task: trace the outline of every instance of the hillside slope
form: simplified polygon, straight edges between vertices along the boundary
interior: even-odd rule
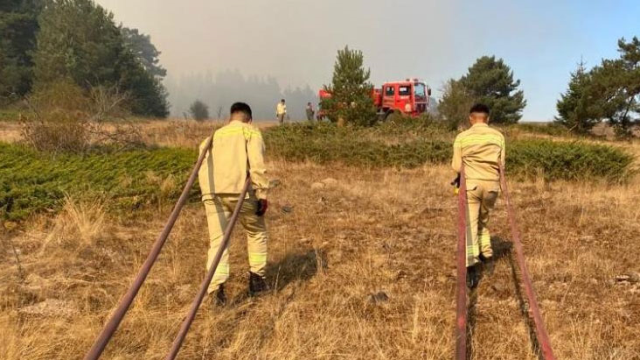
[[[455,199],[448,185],[452,173],[444,166],[428,166],[413,170],[361,170],[347,167],[271,162],[272,176],[282,183],[272,192],[273,206],[268,218],[271,233],[269,280],[275,292],[255,300],[246,297],[246,275],[248,268],[241,232],[236,232],[231,251],[230,305],[221,309],[203,305],[181,353],[180,359],[451,359],[453,350],[454,300]],[[636,249],[640,233],[637,182],[626,187],[538,181],[512,185],[528,261],[547,326],[558,359],[640,359],[640,285],[635,277],[640,271]],[[105,213],[99,205],[69,201],[59,216],[44,215],[30,221],[25,230],[3,235],[0,256],[0,327],[0,352],[7,359],[80,359],[137,271],[172,207],[167,203],[119,217]],[[192,204],[184,211],[160,259],[105,354],[105,359],[163,359],[203,276],[208,241],[204,212],[200,204]],[[529,328],[521,311],[522,297],[517,288],[504,206],[501,200],[491,223],[500,257],[494,274],[485,276],[475,296],[477,303],[471,311],[473,355],[475,359],[535,359]],[[18,249],[25,281],[21,282],[10,243]],[[312,184],[331,178],[325,185]]]

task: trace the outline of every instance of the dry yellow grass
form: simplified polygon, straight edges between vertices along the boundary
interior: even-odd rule
[[[271,162],[271,176],[282,182],[271,194],[273,203],[268,218],[271,233],[269,281],[275,289],[271,294],[252,300],[246,296],[247,261],[241,231],[237,231],[231,248],[232,274],[228,291],[231,301],[226,308],[202,307],[179,358],[184,359],[451,359],[453,352],[456,229],[455,200],[448,185],[452,173],[445,167],[426,166],[416,170],[359,170],[351,168]],[[640,236],[638,182],[624,186],[566,183],[547,184],[541,181],[511,185],[529,265],[552,342],[558,359],[640,359],[640,285],[616,281],[616,276],[640,272],[636,245]],[[2,359],[81,359],[146,256],[170,210],[170,204],[116,218],[95,207],[69,201],[61,215],[36,218],[22,231],[3,235],[0,263],[0,352]],[[154,269],[105,354],[104,359],[163,359],[202,278],[208,243],[204,211],[200,204],[188,205]],[[485,276],[477,292],[477,305],[471,310],[473,359],[534,359],[529,328],[521,312],[522,300],[513,274],[514,258],[507,247],[509,236],[504,205],[500,202],[491,224],[496,243],[502,253],[494,274]],[[21,280],[8,240],[19,249],[25,278]],[[311,184],[330,178],[338,180],[321,189],[311,190]],[[371,294],[386,292],[388,301],[371,302]],[[282,212],[284,206],[292,206],[292,212]]]

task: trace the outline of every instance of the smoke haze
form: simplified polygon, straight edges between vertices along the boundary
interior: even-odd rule
[[[614,2],[556,1],[515,2],[507,0],[474,1],[398,0],[326,0],[320,1],[298,0],[98,0],[97,2],[113,12],[117,21],[151,35],[162,56],[162,64],[170,71],[166,83],[171,94],[172,112],[179,116],[196,97],[208,103],[213,115],[222,100],[240,99],[261,101],[259,115],[271,118],[276,102],[286,89],[301,94],[295,102],[314,95],[321,85],[330,82],[336,51],[346,45],[364,52],[366,65],[372,69],[372,81],[379,86],[383,81],[417,77],[425,79],[436,92],[447,78],[462,76],[478,56],[487,55],[502,57],[521,81],[528,102],[524,120],[549,120],[555,113],[555,102],[561,92],[565,90],[570,73],[582,56],[591,67],[602,58],[616,56],[617,38],[638,35],[637,21],[640,5],[630,0]],[[305,105],[290,102],[290,107],[303,110]],[[243,84],[234,85],[233,78]]]

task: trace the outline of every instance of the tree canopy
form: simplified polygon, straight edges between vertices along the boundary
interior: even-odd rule
[[[190,114],[195,120],[200,121],[206,120],[210,118],[209,113],[209,107],[205,103],[200,100],[196,100],[191,104],[189,112]]]
[[[508,124],[518,123],[522,116],[522,111],[526,105],[523,91],[518,89],[521,80],[514,80],[514,75],[512,70],[502,59],[498,59],[494,56],[484,56],[477,59],[464,76],[459,79],[450,79],[445,85],[443,96],[438,105],[439,112],[444,119],[454,129],[467,118],[469,109],[474,102],[480,102],[486,104],[491,109],[491,121],[495,123]]]
[[[38,85],[42,86],[62,78],[69,78],[86,89],[96,86],[117,86],[130,95],[131,109],[134,114],[144,116],[166,117],[168,113],[168,104],[166,100],[166,92],[159,79],[145,69],[143,64],[126,44],[120,29],[113,20],[113,15],[90,0],[52,0],[46,4],[40,16],[40,31],[37,37],[37,49],[35,53],[35,78]]]
[[[460,79],[461,83],[474,99],[489,106],[491,110],[491,121],[495,123],[512,124],[516,123],[522,118],[522,110],[526,107],[526,102],[523,91],[517,89],[520,85],[520,80],[514,80],[513,72],[509,66],[505,64],[502,59],[498,59],[494,56],[483,56],[477,60],[469,69],[467,74]]]
[[[615,127],[619,134],[627,136],[632,125],[637,122],[640,111],[640,40],[635,36],[629,43],[623,38],[618,41],[618,51],[621,56],[617,59],[603,59],[600,64],[587,71],[582,63],[576,72],[572,73],[568,89],[557,102],[558,115],[555,121],[577,132],[587,132],[597,123],[605,120]]]
[[[29,92],[31,88],[33,75],[32,70],[33,63],[31,54],[35,50],[36,42],[36,34],[39,28],[37,18],[39,12],[42,5],[40,0],[3,0],[0,4],[0,42],[0,98],[7,99],[22,96]]]
[[[325,85],[325,90],[331,94],[331,98],[325,99],[321,102],[322,108],[327,114],[331,121],[342,123],[343,122],[361,125],[372,125],[376,120],[376,112],[372,98],[373,86],[370,82],[370,70],[364,68],[364,57],[362,51],[349,49],[347,45],[343,50],[339,50],[334,68],[333,79],[331,85]]]
[[[139,30],[125,27],[121,27],[121,32],[127,47],[136,57],[142,64],[147,72],[158,78],[163,78],[167,75],[167,71],[160,64],[159,56],[161,54],[152,42],[150,36],[139,32]]]

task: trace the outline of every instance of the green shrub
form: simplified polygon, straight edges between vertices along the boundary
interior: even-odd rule
[[[340,128],[330,124],[310,124],[292,125],[270,129],[265,132],[265,139],[270,157],[291,161],[310,161],[322,164],[339,163],[351,166],[414,168],[429,163],[445,164],[450,161],[452,154],[452,140],[442,140],[428,134],[447,134],[434,125],[426,125],[419,122],[412,123],[403,121],[395,124],[391,122],[371,128]],[[547,180],[578,180],[603,179],[609,181],[621,181],[626,178],[633,160],[632,156],[619,149],[607,146],[573,142],[556,142],[548,140],[518,140],[507,143],[507,172],[515,176],[532,178],[542,174]],[[404,136],[392,141],[383,140],[395,137],[397,131],[404,132]],[[406,136],[413,131],[415,136]]]
[[[437,140],[422,140],[393,144],[388,144],[381,140],[370,139],[373,132],[377,132],[375,128],[360,129],[356,128],[345,128],[325,123],[316,125],[310,124],[284,126],[271,129],[265,132],[265,139],[270,157],[291,161],[310,161],[321,164],[338,163],[353,166],[378,167],[402,167],[411,168],[420,166],[426,162],[443,162],[450,156],[450,144],[446,142]]]
[[[532,123],[521,123],[509,127],[511,128],[534,134],[540,134],[554,136],[565,136],[570,135],[569,130],[565,127],[556,123],[542,123],[538,124]]]
[[[32,214],[48,210],[56,211],[63,203],[65,194],[80,198],[106,197],[113,211],[130,211],[142,206],[164,202],[171,204],[177,198],[198,155],[194,149],[167,148],[141,148],[119,152],[112,149],[92,150],[84,154],[61,153],[56,156],[40,153],[25,146],[0,143],[0,219],[21,220]],[[414,168],[429,164],[448,164],[452,154],[452,142],[421,137],[409,137],[404,141],[387,142],[372,135],[382,128],[340,128],[332,124],[301,124],[283,126],[266,130],[264,134],[269,157],[294,162],[310,161],[321,164],[342,164],[350,166],[373,168],[387,167]],[[623,181],[629,173],[634,157],[615,147],[575,142],[557,142],[546,140],[520,140],[507,143],[507,170],[510,175],[521,178],[538,177],[541,173],[547,180],[604,180],[614,182]],[[191,197],[196,200],[199,192],[197,184],[192,190]]]
[[[84,155],[66,154],[55,156],[41,154],[25,146],[4,144],[0,143],[0,218],[12,220],[21,220],[32,214],[46,210],[56,210],[62,205],[65,194],[89,198],[97,196],[113,199],[109,203],[117,210],[131,210],[143,205],[155,203],[164,199],[175,199],[179,195],[197,155],[194,150],[178,149],[139,149],[125,152],[101,151],[94,151]],[[162,189],[162,181],[168,178],[175,178],[179,183],[168,189]],[[192,194],[196,196],[197,186]]]
[[[523,140],[507,144],[507,171],[516,175],[529,177],[540,173],[548,180],[562,179],[567,180],[585,180],[602,179],[615,182],[624,180],[629,174],[633,160],[632,156],[617,148],[601,145],[576,142],[561,142],[545,140]]]

